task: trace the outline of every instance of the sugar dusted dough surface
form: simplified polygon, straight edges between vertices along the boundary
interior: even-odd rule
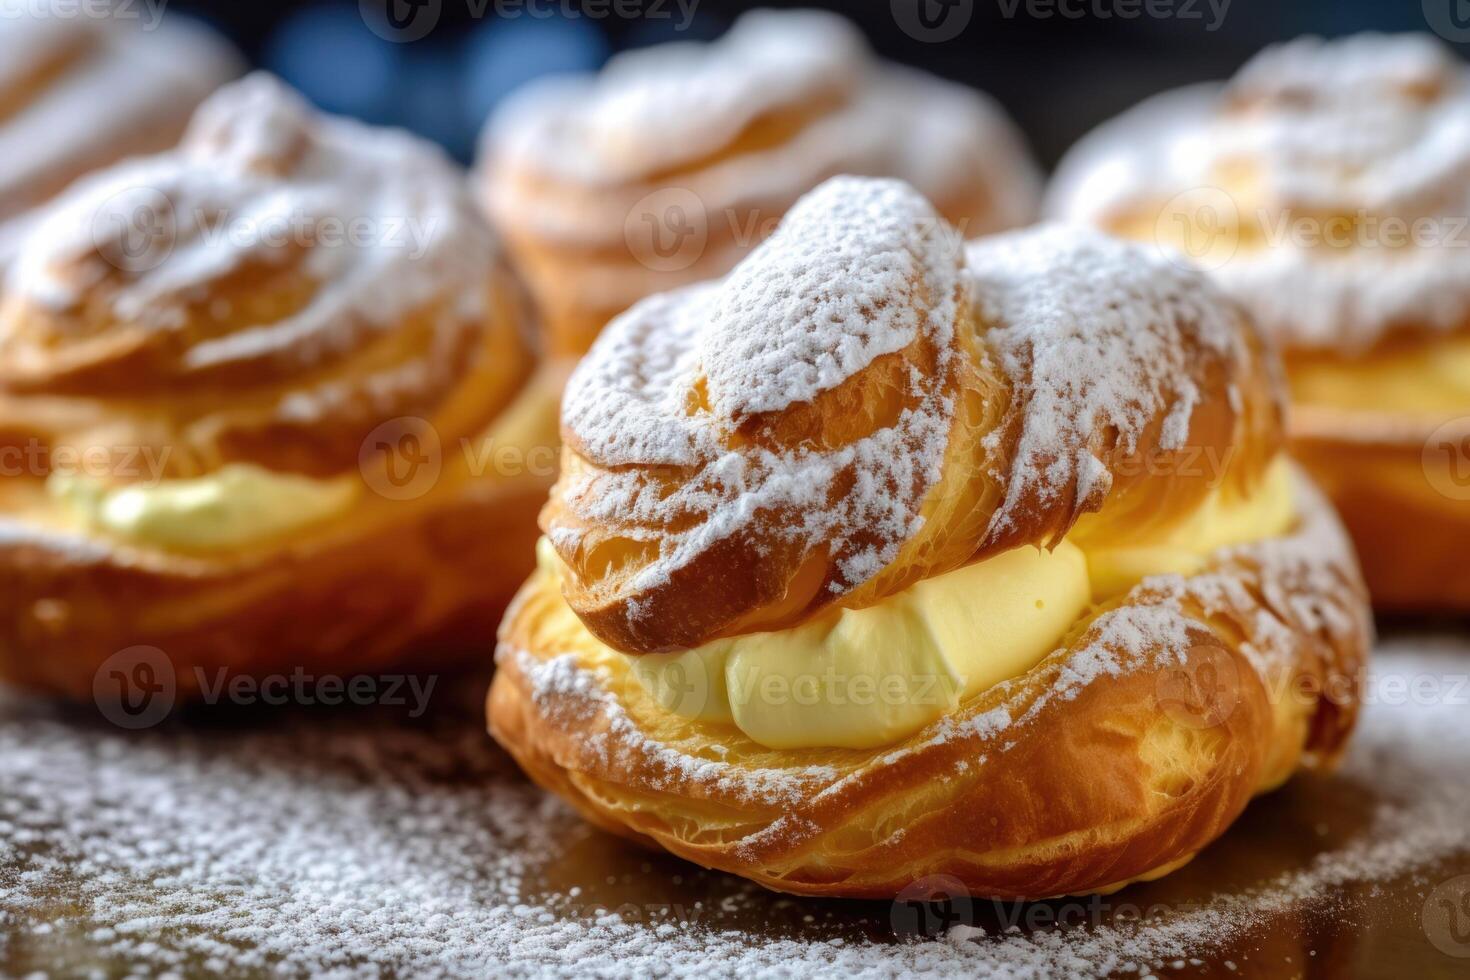
[[[1464,217],[1470,204],[1470,72],[1453,51],[1428,34],[1362,34],[1330,41],[1308,36],[1265,49],[1240,70],[1227,86],[1196,85],[1154,96],[1084,137],[1059,165],[1045,205],[1050,216],[1157,238],[1154,215],[1164,215],[1190,191],[1208,190],[1217,204],[1227,198],[1243,225],[1261,224],[1262,244],[1247,239],[1224,261],[1208,256],[1220,285],[1250,307],[1260,326],[1287,348],[1360,354],[1394,336],[1438,336],[1463,331],[1470,320],[1470,259]],[[1334,248],[1335,234],[1351,246]]]

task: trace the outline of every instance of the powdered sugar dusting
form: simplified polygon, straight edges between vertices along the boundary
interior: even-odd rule
[[[1245,66],[1227,86],[1200,86],[1156,97],[1102,127],[1079,144],[1060,167],[1047,208],[1052,215],[1110,226],[1124,215],[1144,215],[1187,189],[1218,187],[1236,196],[1233,202],[1242,223],[1261,232],[1263,246],[1246,240],[1215,272],[1222,284],[1251,308],[1265,330],[1295,347],[1363,351],[1395,331],[1455,331],[1470,319],[1470,249],[1465,248],[1465,221],[1470,215],[1470,73],[1440,42],[1425,35],[1364,35],[1329,41],[1308,37],[1267,49]],[[1301,219],[1311,223],[1305,233],[1293,227]]]
[[[496,261],[495,241],[477,214],[454,165],[433,146],[408,135],[317,114],[301,98],[267,75],[256,75],[218,92],[201,107],[183,144],[173,152],[128,162],[87,178],[51,206],[29,234],[5,286],[9,299],[66,311],[84,300],[102,277],[123,275],[110,304],[117,320],[163,334],[188,323],[187,306],[232,276],[298,265],[314,291],[302,308],[281,319],[200,338],[180,352],[178,372],[202,372],[245,360],[286,355],[313,365],[355,346],[376,329],[397,324],[405,314],[442,302],[446,319],[459,323],[483,313],[486,272]],[[164,229],[149,241],[157,253],[116,268],[105,255],[133,256],[138,223],[146,218]]]
[[[603,470],[564,478],[559,497],[582,523],[615,527],[623,536],[662,540],[661,554],[632,583],[634,589],[651,587],[715,543],[746,530],[754,515],[789,512],[776,528],[807,548],[830,547],[843,578],[836,591],[852,589],[882,568],[917,529],[922,496],[938,477],[953,408],[942,386],[961,294],[959,241],[921,197],[900,182],[841,178],[829,182],[802,201],[775,232],[729,279],[646,300],[610,325],[570,381],[562,421],[578,452]],[[880,356],[904,349],[922,337],[937,349],[941,361],[935,377],[912,377],[913,401],[894,422],[838,447],[744,445],[732,436],[750,417],[806,403],[855,376]],[[654,485],[631,464],[699,469],[673,488]],[[579,540],[552,526],[553,544]],[[841,479],[851,479],[851,492],[831,492]]]
[[[816,10],[788,13],[760,10],[743,17],[717,44],[673,43],[625,53],[611,60],[600,75],[597,86],[568,110],[561,122],[569,130],[563,138],[574,140],[591,152],[546,160],[551,166],[607,168],[602,179],[621,180],[657,172],[715,151],[736,137],[753,120],[773,111],[793,108],[805,100],[846,97],[860,79],[868,53],[862,37],[843,17]]]
[[[714,44],[676,43],[619,55],[598,75],[551,78],[520,89],[497,111],[485,133],[483,152],[492,208],[506,225],[529,228],[549,240],[583,246],[622,245],[626,216],[650,191],[670,186],[691,191],[715,224],[739,215],[738,239],[761,234],[760,223],[788,208],[797,197],[835,174],[901,177],[934,201],[948,202],[987,188],[986,214],[969,215],[968,236],[1011,227],[1033,218],[1040,180],[1021,138],[998,105],[980,92],[875,59],[861,36],[844,19],[826,12],[757,10],[745,14]],[[593,302],[634,301],[625,264],[587,262],[585,273],[558,285]],[[781,139],[740,145],[740,136],[763,118],[794,128]],[[744,213],[760,209],[747,228]]]
[[[1127,245],[1080,228],[1045,227],[971,242],[968,251],[968,275],[986,343],[1018,390],[1011,401],[1021,410],[1019,443],[1007,478],[1005,500],[990,522],[992,536],[1014,526],[1017,508],[1031,495],[1049,502],[1076,485],[1077,508],[1097,507],[1112,487],[1111,474],[1098,452],[1095,433],[1110,429],[1124,453],[1134,453],[1147,427],[1161,414],[1165,419],[1159,445],[1165,450],[1181,448],[1188,439],[1190,418],[1201,397],[1190,352],[1202,349],[1229,360],[1243,356],[1234,308],[1200,275],[1182,269],[1141,246]]]
[[[730,275],[715,297],[710,326],[701,336],[701,357],[715,414],[734,420],[757,413],[779,411],[839,386],[867,367],[876,357],[903,350],[927,327],[938,345],[947,347],[952,340],[959,272],[957,239],[906,186],[893,182],[869,183],[835,180],[803,199],[787,216],[778,232]]]
[[[578,666],[576,654],[566,653],[542,660],[526,652],[502,647],[497,652],[497,660],[512,656],[529,685],[532,699],[544,710],[553,699],[563,704],[570,694],[571,702],[597,712],[606,721],[608,735],[599,735],[580,747],[614,769],[628,764],[611,761],[613,751],[627,751],[653,763],[673,781],[703,783],[761,803],[795,803],[819,781],[830,781],[837,773],[832,768],[816,766],[800,771],[739,768],[714,759],[693,756],[645,738],[595,672]]]
[[[1007,930],[1006,918],[1027,911],[974,902],[977,925],[955,925],[944,940],[894,943],[872,938],[888,931],[889,907],[783,898],[587,832],[561,805],[518,778],[471,718],[426,729],[352,716],[279,718],[225,728],[180,724],[131,735],[0,692],[0,936],[0,959],[12,973],[41,967],[68,974],[103,964],[114,973],[271,971],[282,974],[465,976],[497,968],[541,976],[753,976],[778,971],[833,977],[875,977],[926,971],[937,975],[1084,978],[1165,969],[1179,959],[1214,964],[1256,953],[1252,968],[1292,965],[1265,961],[1253,945],[1281,922],[1334,921],[1317,939],[1318,959],[1332,956],[1334,938],[1378,914],[1352,897],[1453,859],[1464,869],[1470,849],[1470,773],[1465,641],[1398,639],[1382,648],[1370,692],[1412,691],[1429,680],[1437,698],[1372,698],[1344,769],[1329,785],[1372,797],[1365,817],[1315,844],[1299,864],[1244,879],[1231,863],[1256,869],[1280,823],[1248,819],[1162,890],[1130,889],[1103,906],[1150,907],[1149,916]],[[1304,790],[1259,803],[1299,822],[1342,822],[1338,813],[1298,814],[1296,808],[1324,803],[1323,793]],[[1230,886],[1212,885],[1208,869],[1233,878]],[[1427,877],[1417,900],[1440,878]]]
[[[62,174],[75,176],[87,162],[108,163],[108,143],[117,144],[122,152],[148,127],[170,128],[181,123],[195,103],[236,69],[235,57],[221,39],[186,22],[167,19],[147,33],[125,16],[81,17],[47,12],[45,1],[0,3],[0,48],[6,52],[0,67],[0,93],[36,84],[32,97],[8,108],[0,126],[0,153],[7,162],[0,176],[0,218],[10,218],[23,207],[40,203],[29,193],[36,185],[49,186]]]
[[[236,58],[224,42],[205,30],[171,17],[147,32],[124,17],[81,17],[44,14],[44,2],[0,2],[0,100],[12,96],[17,89],[35,85],[28,98],[6,106],[0,127],[0,266],[5,267],[28,223],[22,215],[89,169],[110,163],[122,155],[156,149],[173,141],[196,103],[238,70]]]
[[[1366,33],[1328,41],[1311,35],[1265,48],[1240,69],[1231,81],[1228,94],[1232,101],[1242,105],[1290,102],[1319,104],[1330,103],[1339,111],[1351,104],[1376,103],[1387,98],[1410,102],[1432,97],[1446,86],[1456,86],[1461,69],[1451,50],[1429,34],[1390,35]],[[1355,134],[1337,133],[1339,139],[1378,141],[1385,134],[1364,132]]]

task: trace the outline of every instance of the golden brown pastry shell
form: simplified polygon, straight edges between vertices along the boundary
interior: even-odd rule
[[[534,291],[548,350],[555,356],[576,357],[586,353],[607,323],[632,304],[589,304],[567,285],[576,275],[576,270],[590,262],[602,267],[617,268],[623,281],[638,283],[636,294],[644,297],[724,275],[771,229],[795,201],[791,199],[745,201],[739,208],[705,216],[699,223],[707,235],[697,258],[683,268],[660,270],[645,265],[629,245],[620,240],[615,246],[595,249],[571,247],[502,217],[496,225],[514,257],[516,268]],[[945,219],[971,236],[1003,230],[1004,225],[993,216],[1002,212],[989,187],[978,184],[945,200],[934,201],[936,208]],[[628,199],[630,214],[636,201],[664,189],[664,185],[650,184],[632,190],[619,188],[616,193]],[[535,193],[549,193],[544,187]]]
[[[661,847],[704,866],[740,874],[775,890],[828,896],[890,898],[924,875],[952,875],[972,894],[1018,900],[1106,890],[1177,867],[1225,831],[1254,794],[1279,786],[1297,767],[1327,767],[1336,759],[1356,718],[1359,676],[1371,637],[1364,590],[1340,527],[1320,494],[1301,481],[1298,526],[1287,538],[1217,553],[1203,572],[1188,579],[1151,580],[1080,622],[1062,646],[1031,670],[966,702],[959,711],[896,745],[874,750],[767,750],[730,728],[687,721],[662,711],[625,678],[577,668],[578,653],[557,648],[540,630],[545,603],[563,601],[532,580],[514,603],[500,632],[499,668],[488,701],[490,730],[537,782],[564,797],[599,826]],[[1131,630],[1114,628],[1135,618],[1184,632],[1188,649],[1176,661],[1160,649],[1126,649]],[[1076,677],[1099,657],[1124,665],[1080,684]]]
[[[1426,419],[1298,405],[1292,417],[1293,452],[1330,496],[1354,542],[1374,606],[1381,611],[1407,613],[1470,612],[1470,486],[1462,472],[1456,477],[1449,454],[1457,454],[1460,466],[1470,466],[1470,414],[1458,420]]]
[[[270,75],[255,75],[220,91],[199,109],[178,149],[90,176],[50,206],[20,246],[0,307],[0,560],[0,678],[85,698],[101,663],[123,648],[157,646],[186,697],[219,671],[258,676],[296,670],[345,674],[389,667],[432,667],[418,655],[465,652],[489,625],[531,562],[535,513],[555,473],[557,407],[567,367],[539,358],[528,301],[468,192],[462,172],[429,143],[322,114]],[[127,232],[129,214],[156,219],[141,258]],[[145,504],[138,526],[103,515],[119,499]]]
[[[252,548],[209,554],[185,554],[135,546],[97,534],[78,536],[36,530],[9,519],[0,526],[0,680],[80,699],[91,698],[98,666],[118,651],[141,645],[159,648],[172,666],[181,699],[217,682],[217,673],[258,677],[296,670],[350,676],[383,669],[430,670],[455,665],[480,647],[534,561],[535,518],[554,476],[555,406],[566,367],[545,368],[529,382],[524,397],[542,403],[528,407],[544,418],[545,466],[533,461],[506,474],[474,473],[446,446],[444,471],[433,488],[416,500],[382,499],[367,485],[352,510],[324,526]]]

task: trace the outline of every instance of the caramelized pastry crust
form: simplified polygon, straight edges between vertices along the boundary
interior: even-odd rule
[[[1049,196],[1049,213],[1176,249],[1203,263],[1283,348],[1292,382],[1297,450],[1338,506],[1359,550],[1374,603],[1384,609],[1470,610],[1470,572],[1459,558],[1470,546],[1465,469],[1470,469],[1470,445],[1445,437],[1470,419],[1470,112],[1470,72],[1448,49],[1429,37],[1365,35],[1334,41],[1306,38],[1262,52],[1226,86],[1200,86],[1153,98],[1089,136],[1064,160]]]
[[[8,468],[0,489],[0,673],[12,680],[79,695],[89,691],[97,664],[121,648],[147,643],[165,651],[186,693],[202,671],[361,670],[393,662],[430,639],[449,647],[488,623],[531,564],[535,512],[554,472],[556,373],[536,367],[525,301],[452,163],[416,138],[320,115],[268,76],[252,76],[206,102],[177,150],[123,164],[84,180],[48,208],[20,249],[0,305],[0,453]]]
[[[0,13],[0,268],[13,252],[28,223],[24,216],[83,174],[131,155],[160,151],[176,143],[198,102],[240,70],[238,58],[224,41],[201,27],[168,19],[144,31],[141,22],[121,16],[107,18],[37,14],[34,4],[16,4]]]
[[[1371,633],[1360,576],[1336,517],[1304,476],[1290,472],[1286,519],[1224,531],[1225,513],[1258,495],[1282,466],[1281,381],[1242,312],[1197,274],[1085,229],[1047,228],[963,244],[931,207],[903,183],[840,178],[814,191],[728,279],[645,300],[613,323],[572,378],[563,410],[563,472],[542,517],[546,556],[502,623],[489,727],[536,780],[564,796],[597,824],[786,892],[889,898],[923,875],[951,874],[973,893],[1023,899],[1109,889],[1175,868],[1224,831],[1253,795],[1336,758],[1356,718],[1357,678]],[[1092,573],[1092,600],[1031,666],[960,701],[921,729],[870,749],[803,742],[775,748],[711,714],[674,709],[644,682],[644,666],[674,654],[683,682],[735,699],[770,696],[761,686],[738,693],[735,673],[705,677],[696,654],[860,609],[879,615],[895,597],[1020,549],[1080,549]],[[1118,549],[1131,549],[1145,570],[1119,586],[1101,571]],[[1183,571],[1169,567],[1159,541],[1199,550]],[[830,642],[809,652],[814,674],[833,662]],[[836,702],[825,693],[789,711],[826,711]],[[982,652],[994,636],[967,635]]]
[[[536,295],[557,351],[581,355],[610,318],[645,296],[724,274],[771,229],[796,199],[828,177],[844,173],[902,177],[915,185],[970,236],[1024,224],[1033,218],[1040,178],[1018,135],[999,108],[979,93],[876,60],[855,28],[834,14],[758,11],[743,16],[726,36],[713,44],[677,43],[617,56],[599,75],[541,82],[514,97],[488,125],[482,148],[481,179],[487,205]]]
[[[861,607],[925,578],[1026,543],[1055,544],[1083,515],[1106,507],[1111,521],[1164,525],[1195,507],[1219,481],[1257,483],[1279,446],[1281,418],[1273,378],[1237,309],[1201,292],[1196,277],[1160,274],[1158,262],[1131,268],[1114,245],[1091,236],[1044,232],[981,249],[967,270],[960,238],[918,195],[894,183],[834,180],[805,200],[775,235],[725,280],[653,298],[619,319],[619,330],[576,371],[565,402],[563,474],[541,518],[549,539],[570,569],[567,600],[592,631],[619,650],[650,652],[697,645],[719,635],[788,626],[833,601]],[[1104,350],[1077,327],[1080,320],[1117,338]],[[1206,457],[1230,464],[1219,472],[1194,464]],[[1049,318],[1036,313],[1048,301],[1061,307]],[[1048,279],[1033,271],[1044,259]]]

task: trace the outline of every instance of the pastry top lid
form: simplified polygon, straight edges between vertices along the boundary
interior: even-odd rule
[[[1377,214],[1433,214],[1450,207],[1462,210],[1470,197],[1470,82],[1464,67],[1443,45],[1424,35],[1361,35],[1331,42],[1309,37],[1267,49],[1245,66],[1224,90],[1216,123],[1219,158],[1252,162],[1259,174],[1267,208],[1358,209]]]
[[[742,631],[750,617],[793,602],[792,616],[833,601],[859,604],[992,551],[1059,540],[1082,514],[1101,509],[1113,492],[1150,479],[1142,467],[1123,475],[1119,460],[1242,441],[1241,419],[1275,394],[1249,346],[1240,312],[1196,272],[1085,229],[1046,228],[979,241],[968,248],[923,198],[903,182],[845,177],[827,182],[797,203],[776,231],[725,279],[650,298],[612,322],[571,379],[563,408],[564,472],[542,519],[551,541],[570,569],[569,601],[591,628],[617,647],[640,650],[692,642],[707,628]],[[660,616],[660,602],[696,596],[699,608]],[[1250,452],[1275,453],[1272,435],[1253,433]],[[1164,511],[1195,493],[1174,486]]]
[[[793,112],[813,103],[844,103],[863,82],[871,57],[863,37],[841,16],[817,11],[777,12],[758,9],[741,17],[725,36],[713,43],[677,42],[619,54],[598,75],[554,78],[520,92],[491,125],[506,154],[578,179],[596,179],[610,183],[650,177],[699,160],[731,144],[753,122],[772,113]]]
[[[1445,46],[1425,35],[1366,35],[1330,41],[1309,37],[1266,49],[1224,86],[1199,86],[1151,99],[1087,137],[1062,164],[1050,195],[1049,213],[1181,246],[1209,264],[1226,287],[1252,309],[1261,325],[1290,348],[1359,352],[1393,335],[1444,333],[1470,327],[1470,74]],[[1181,240],[1170,227],[1179,216],[1195,224]]]
[[[1153,437],[1161,451],[1179,450],[1189,444],[1195,411],[1208,400],[1241,403],[1242,321],[1235,307],[1196,274],[1145,249],[1089,230],[1044,224],[1030,230],[973,241],[968,248],[968,280],[989,350],[1012,386],[1014,437],[1003,499],[990,521],[989,536],[998,538],[1034,521],[1038,502],[1046,507],[1071,498],[1073,511],[1066,526],[1082,512],[1100,509],[1115,485],[1109,450],[1131,457]],[[1205,365],[1231,364],[1235,370],[1222,388]],[[1100,429],[1113,434],[1106,444],[1096,439]]]
[[[1022,141],[999,107],[979,92],[877,60],[856,27],[828,12],[756,10],[743,15],[724,37],[710,43],[678,42],[618,55],[600,73],[552,78],[528,86],[509,98],[486,127],[483,152],[491,206],[507,224],[533,227],[548,238],[595,245],[620,244],[630,206],[657,187],[680,187],[696,194],[710,214],[758,206],[778,214],[823,179],[842,173],[901,177],[938,203],[973,219],[972,233],[1012,226],[1032,217],[1038,179]]]
[[[226,43],[211,32],[185,20],[169,18],[152,25],[141,3],[129,18],[122,6],[111,16],[84,15],[61,4],[53,11],[35,0],[0,0],[0,221],[11,217],[45,199],[88,168],[107,164],[127,153],[167,144],[198,101],[238,71],[239,59]]]
[[[183,141],[171,152],[127,161],[85,178],[42,209],[6,279],[0,306],[0,396],[0,427],[42,433],[51,441],[168,443],[182,466],[206,470],[233,459],[310,472],[334,472],[355,464],[364,434],[386,419],[407,415],[431,420],[445,436],[482,426],[522,379],[528,358],[518,290],[512,288],[493,235],[469,193],[462,172],[436,146],[404,132],[373,127],[319,113],[273,77],[259,73],[222,89],[199,108]],[[461,379],[471,379],[476,392],[462,395]]]
[[[935,341],[947,345],[959,294],[958,241],[921,197],[900,182],[837,178],[801,200],[777,230],[724,280],[657,297],[619,321],[626,336],[601,343],[575,374],[564,407],[565,424],[585,454],[609,465],[636,463],[689,463],[717,449],[728,436],[753,416],[783,411],[840,386],[880,357],[912,345],[921,330],[936,332]],[[685,390],[698,381],[704,410],[687,413]]]
[[[470,319],[483,313],[487,272],[498,256],[493,238],[464,189],[461,173],[435,146],[404,133],[319,114],[274,78],[259,73],[219,91],[199,109],[182,144],[170,153],[129,161],[82,180],[48,208],[27,238],[4,288],[10,317],[0,317],[0,328],[14,325],[16,308],[33,306],[61,313],[103,303],[108,326],[121,324],[162,337],[197,325],[199,301],[243,278],[294,267],[311,288],[288,315],[226,331],[200,330],[185,345],[168,344],[167,365],[177,376],[256,359],[288,359],[303,365],[329,359],[361,335],[432,303],[447,303],[456,315]],[[49,370],[64,347],[83,358],[89,337],[34,337]],[[28,346],[23,341],[8,349],[7,372],[24,372]]]

